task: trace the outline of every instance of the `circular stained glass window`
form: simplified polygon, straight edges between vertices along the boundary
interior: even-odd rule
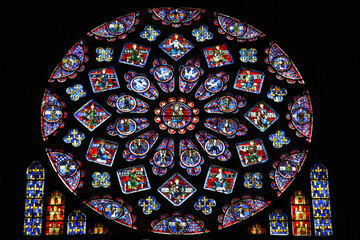
[[[195,8],[177,8],[165,7],[132,12],[94,27],[59,58],[44,93],[41,108],[41,129],[46,152],[54,173],[77,199],[102,217],[104,222],[110,221],[143,233],[182,235],[207,234],[244,222],[255,215],[259,214],[273,202],[277,201],[300,172],[310,147],[313,128],[313,112],[306,84],[295,64],[280,46],[255,27],[236,18],[219,13]]]

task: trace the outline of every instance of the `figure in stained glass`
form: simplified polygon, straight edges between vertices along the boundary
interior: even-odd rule
[[[132,65],[140,67],[144,67],[145,65],[150,52],[150,47],[145,46],[135,43],[126,43],[123,48],[119,61],[121,63]]]
[[[203,49],[204,54],[209,68],[220,67],[226,65],[228,65],[233,63],[233,59],[229,49],[227,45],[225,44],[220,44],[222,45],[217,45],[212,47],[208,47]]]
[[[140,165],[132,167],[118,170],[117,173],[121,189],[121,191],[125,194],[136,193],[134,192],[142,191],[150,189],[150,184],[147,176],[146,171],[143,165]]]
[[[190,51],[194,46],[185,38],[180,34],[176,33],[175,33],[171,35],[160,44],[159,47],[167,54],[172,58],[177,61]]]
[[[310,232],[317,236],[332,235],[329,183],[323,167],[317,164],[311,175],[312,212],[299,201],[303,199],[298,193],[291,207],[291,222],[287,222],[287,211],[269,209],[270,219],[258,223],[249,219],[271,204],[261,196],[272,198],[275,207],[292,182],[297,181],[310,147],[313,129],[313,110],[305,83],[291,58],[275,43],[254,27],[238,19],[219,13],[209,13],[202,9],[182,7],[160,7],[130,13],[110,20],[92,29],[84,40],[77,41],[62,57],[52,73],[41,104],[41,132],[52,172],[64,183],[74,201],[79,200],[111,224],[104,226],[82,209],[72,209],[73,201],[65,211],[61,204],[48,204],[47,212],[43,215],[44,179],[35,179],[38,173],[33,172],[28,180],[25,206],[24,235],[60,234],[65,224],[68,235],[106,233],[109,226],[109,238],[119,234],[123,226],[131,228],[135,236],[153,233],[172,235],[221,234],[219,230],[240,223],[235,235],[248,228],[251,233],[266,233],[264,226],[268,225],[268,235],[288,235],[291,223],[293,236],[308,236]],[[314,216],[313,229],[309,225],[309,213]],[[61,217],[61,212],[69,216],[68,225]],[[288,154],[282,153],[281,149],[294,149]],[[90,228],[86,229],[86,214],[89,218]],[[73,153],[65,153],[60,149],[72,149]],[[296,82],[302,83],[296,87],[287,84]],[[121,228],[114,228],[112,223],[119,223]],[[121,197],[111,195],[114,191],[120,193]],[[254,197],[245,194],[254,191]],[[299,146],[304,147],[302,151],[296,150]],[[138,218],[139,226],[133,225]]]

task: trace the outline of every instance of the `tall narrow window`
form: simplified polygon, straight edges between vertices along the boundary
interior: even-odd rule
[[[289,234],[288,225],[288,219],[287,214],[282,211],[278,209],[269,214],[270,230],[270,234],[273,235],[287,235]]]
[[[25,201],[25,207],[24,230],[24,235],[35,236],[40,236],[42,227],[43,206],[44,186],[45,171],[39,162],[33,162],[27,169],[26,173],[27,181]]]
[[[63,194],[62,194],[58,191],[54,191],[48,198],[47,214],[46,221],[46,235],[59,235],[63,234],[63,230],[64,210],[65,198]]]
[[[331,217],[330,200],[329,187],[328,174],[328,170],[324,165],[320,163],[316,163],[313,168],[311,168],[310,176],[311,186],[312,205],[313,209],[314,227],[316,236],[330,236],[333,234],[332,229]]]
[[[86,234],[86,215],[80,210],[74,210],[73,212],[69,214],[68,219],[68,223],[67,234],[70,235],[79,235]]]
[[[308,198],[300,191],[296,191],[294,195],[294,196],[291,197],[291,209],[292,227],[292,231],[294,236],[310,236],[311,234],[310,215]]]

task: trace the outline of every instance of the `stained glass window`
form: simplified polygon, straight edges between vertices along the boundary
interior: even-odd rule
[[[86,234],[86,217],[84,213],[80,210],[75,210],[68,215],[67,224],[67,234],[70,235],[81,235]]]
[[[196,234],[202,239],[218,239],[236,231],[249,238],[257,235],[279,237],[332,235],[329,189],[327,175],[323,174],[323,165],[315,165],[317,170],[309,169],[313,165],[314,117],[318,113],[313,108],[311,78],[302,72],[306,65],[299,62],[290,48],[274,41],[277,37],[263,32],[261,28],[245,21],[240,14],[232,16],[215,11],[193,7],[156,7],[122,12],[79,32],[81,37],[61,47],[65,49],[56,62],[48,63],[49,77],[42,84],[39,106],[40,112],[39,130],[42,157],[36,165],[51,176],[51,185],[44,190],[45,178],[28,180],[24,226],[24,235],[64,235],[87,235],[95,239],[104,234],[111,239],[123,233],[136,239],[147,238],[152,239],[180,235],[185,238]],[[311,172],[311,189],[297,188]],[[28,195],[28,191],[42,191],[37,195]],[[311,212],[314,220],[313,228],[310,218]]]
[[[292,227],[292,231],[294,236],[311,236],[310,213],[309,201],[308,198],[300,191],[296,191],[292,197],[291,198],[291,209]]]
[[[65,199],[64,195],[60,192],[59,191],[55,191],[51,193],[50,197],[48,197],[47,206],[46,227],[46,235],[61,235],[63,234],[64,222],[64,209]]]
[[[24,230],[24,235],[33,236],[40,236],[42,231],[43,203],[44,193],[44,189],[45,171],[40,162],[34,162],[27,168],[26,175],[27,181],[25,201],[25,207]]]
[[[254,223],[253,225],[248,228],[248,230],[249,234],[254,235],[261,235],[266,233],[266,229],[263,227],[258,223]]]
[[[316,163],[311,170],[310,176],[311,182],[311,189],[312,203],[314,223],[315,233],[316,236],[327,236],[332,235],[331,211],[330,204],[330,197],[328,175],[328,169],[321,163]]]
[[[107,234],[108,232],[108,228],[106,227],[101,223],[96,223],[94,226],[89,228],[89,233],[92,234]]]
[[[284,212],[278,209],[276,209],[276,210],[269,214],[270,232],[271,235],[278,235],[280,236],[289,235],[288,218],[287,214]]]

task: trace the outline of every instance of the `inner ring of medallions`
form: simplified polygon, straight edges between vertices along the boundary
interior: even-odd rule
[[[162,118],[165,125],[171,128],[178,129],[185,127],[191,123],[192,117],[192,112],[190,108],[184,104],[182,103],[177,102],[175,103],[171,103],[165,106],[163,109],[161,113]]]

